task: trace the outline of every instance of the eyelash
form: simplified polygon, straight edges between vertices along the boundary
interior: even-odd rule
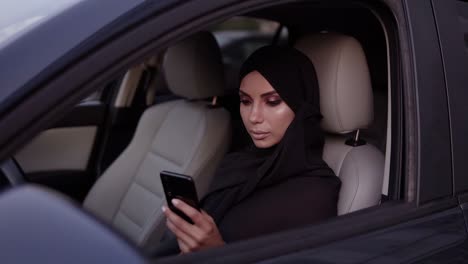
[[[242,105],[249,105],[251,103],[250,100],[245,99],[241,99],[240,102]]]
[[[282,100],[280,99],[276,99],[278,100],[273,100],[265,102],[268,103],[266,104],[273,107],[278,105],[282,103]]]
[[[282,103],[282,100],[280,99],[276,99],[278,100],[267,100],[266,103],[268,106],[273,107],[274,107]],[[247,105],[246,106],[251,104],[251,101],[247,99],[240,99],[240,103],[243,105]]]

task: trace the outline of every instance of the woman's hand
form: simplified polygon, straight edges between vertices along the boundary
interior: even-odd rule
[[[167,218],[167,227],[176,235],[180,249],[182,253],[194,252],[203,249],[220,246],[225,244],[213,219],[203,210],[200,212],[182,201],[177,199],[173,199],[172,204],[181,211],[191,218],[194,223],[193,225],[184,220],[168,208],[164,207],[162,209]]]

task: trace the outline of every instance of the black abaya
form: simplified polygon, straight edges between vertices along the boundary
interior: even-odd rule
[[[230,242],[311,224],[337,215],[338,195],[341,183],[322,158],[324,135],[319,124],[322,117],[320,112],[318,84],[313,65],[305,55],[293,48],[273,46],[266,46],[253,53],[242,66],[240,74],[241,79],[251,72],[258,71],[271,85],[296,115],[285,133],[280,143],[270,149],[259,149],[252,145],[248,150],[227,155],[223,161],[215,176],[209,193],[202,202],[202,206],[213,218],[218,226],[224,241]],[[175,237],[168,235],[164,240],[155,255],[164,255],[177,252],[178,248]]]

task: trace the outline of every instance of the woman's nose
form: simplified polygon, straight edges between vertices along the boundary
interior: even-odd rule
[[[262,112],[259,106],[254,104],[251,109],[249,117],[249,121],[253,123],[261,123],[263,121],[263,117]]]

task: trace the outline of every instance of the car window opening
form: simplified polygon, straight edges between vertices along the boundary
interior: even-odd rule
[[[92,174],[87,184],[88,188],[99,178],[90,193],[81,192],[77,200],[84,201],[84,207],[110,223],[142,248],[161,239],[163,232],[144,233],[148,226],[157,226],[155,216],[137,212],[136,207],[142,208],[149,204],[165,204],[160,181],[154,182],[155,167],[192,176],[200,198],[208,193],[214,173],[225,155],[240,151],[252,144],[252,136],[245,128],[239,106],[242,101],[239,97],[239,72],[245,60],[259,48],[269,45],[294,47],[309,59],[315,68],[320,92],[320,110],[324,118],[320,123],[325,135],[323,159],[341,181],[341,189],[336,214],[342,215],[358,211],[392,199],[389,183],[397,175],[389,175],[391,138],[388,45],[382,25],[372,12],[363,8],[321,8],[311,5],[291,4],[286,6],[272,7],[228,19],[203,31],[187,36],[187,47],[177,43],[133,66],[118,80],[109,101],[102,100],[101,91],[92,94],[78,106],[91,102],[109,103],[105,117],[87,125],[72,123],[45,131],[16,153],[14,157],[29,178],[67,193],[67,189],[51,180],[57,172]],[[112,202],[113,212],[101,206],[101,193],[113,182],[108,175],[128,170],[133,173],[136,180],[128,185],[128,191],[119,196],[119,202]],[[51,150],[45,155],[38,151],[48,144],[56,144],[58,138],[65,142],[70,135],[80,139],[61,148]],[[188,46],[201,40],[208,46],[195,52]],[[147,197],[141,205],[134,203],[143,196]],[[333,60],[340,51],[343,58],[339,61]],[[189,63],[192,67],[192,73],[185,69]],[[91,157],[96,158],[95,164],[88,163]],[[68,158],[63,163],[56,155]],[[212,58],[218,51],[221,59]],[[214,101],[219,107],[208,107]],[[201,65],[192,62],[207,60]],[[356,186],[357,180],[366,183]],[[359,175],[354,169],[359,165]],[[202,123],[209,119],[210,124]]]

